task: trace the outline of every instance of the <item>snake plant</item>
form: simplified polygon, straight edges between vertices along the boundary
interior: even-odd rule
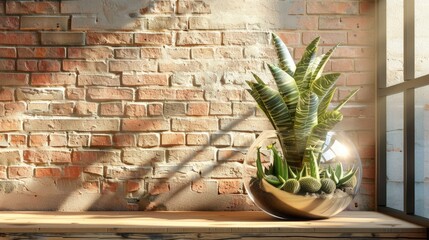
[[[301,190],[308,192],[318,192],[321,188],[326,192],[332,192],[332,186],[339,187],[354,177],[356,170],[351,169],[344,174],[342,166],[335,169],[327,169],[321,170],[319,166],[319,157],[328,132],[338,123],[342,120],[343,116],[340,111],[344,104],[355,95],[358,89],[353,91],[334,108],[329,108],[336,90],[335,84],[340,75],[339,73],[333,73],[323,74],[323,70],[338,44],[324,54],[316,57],[320,37],[315,38],[306,48],[300,60],[296,65],[286,46],[274,32],[272,36],[278,59],[278,65],[267,64],[276,85],[276,89],[272,88],[257,75],[253,74],[255,81],[246,81],[249,87],[248,91],[268,118],[277,133],[282,150],[283,157],[273,145],[267,147],[273,152],[273,162],[269,169],[264,169],[261,163],[259,148],[257,159],[257,177],[265,180],[272,185],[290,192],[295,193]],[[320,175],[324,177],[322,181]]]

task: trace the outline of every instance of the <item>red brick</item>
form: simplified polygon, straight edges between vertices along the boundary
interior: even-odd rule
[[[64,103],[51,103],[50,106],[50,112],[52,115],[63,116],[69,116],[73,114],[74,104],[73,102],[68,102]]]
[[[367,0],[369,1],[360,1],[360,14],[365,14],[374,15],[375,13],[375,1]]]
[[[348,44],[351,45],[372,45],[375,43],[376,39],[376,37],[375,32],[371,31],[352,31],[348,32]]]
[[[181,131],[179,132],[186,131],[214,131],[218,130],[218,121],[217,119],[209,118],[184,118],[182,119],[172,119],[172,131]]]
[[[20,120],[2,119],[0,119],[0,132],[3,131],[17,131],[22,130],[22,121]]]
[[[89,45],[123,45],[132,44],[133,40],[133,34],[131,33],[104,33],[92,32],[88,32],[86,38],[86,43]]]
[[[324,30],[332,29],[335,30],[365,30],[372,29],[374,26],[374,17],[362,16],[322,16],[324,17],[319,17],[319,29]]]
[[[166,193],[170,191],[170,185],[169,183],[161,182],[155,182],[157,183],[150,182],[148,185],[148,191],[150,195],[158,195],[164,193]]]
[[[15,48],[11,47],[0,47],[0,58],[16,58],[17,55],[16,50]]]
[[[43,168],[36,168],[35,171],[35,175],[33,175],[37,178],[52,177],[56,178],[57,177],[61,177],[61,169],[59,168],[49,167],[45,167]]]
[[[112,139],[111,135],[94,135],[91,137],[91,141],[90,145],[94,147],[107,147],[112,146]]]
[[[37,45],[38,43],[38,38],[36,33],[32,32],[0,32],[0,45]]]
[[[21,58],[65,58],[66,56],[66,49],[63,47],[35,47],[31,48],[27,47],[22,47],[17,49],[18,51],[18,57]]]
[[[166,45],[171,45],[172,43],[172,35],[169,33],[135,33],[135,42],[136,44],[147,45],[161,45],[159,46]]]
[[[114,146],[119,147],[131,147],[136,146],[136,140],[134,135],[132,134],[115,134],[113,137],[113,142]]]
[[[217,102],[214,102],[210,103],[210,115],[231,115],[232,113],[232,107],[231,103]]]
[[[138,59],[140,55],[140,49],[138,48],[119,48],[121,49],[116,49],[114,50],[114,54],[116,59]]]
[[[347,74],[347,86],[359,86],[364,85],[375,84],[375,77],[373,73],[368,72],[365,72],[361,73],[353,73]]]
[[[98,105],[97,103],[96,103],[80,101],[76,103],[75,109],[74,111],[76,115],[84,116],[97,115]]]
[[[84,181],[86,182],[82,182],[82,187],[86,192],[93,193],[98,193],[100,190],[100,183],[97,181]]]
[[[123,119],[122,121],[122,125],[121,127],[122,131],[128,131],[145,132],[160,131],[164,131],[169,130],[169,122],[168,120],[160,119]]]
[[[49,118],[45,119],[26,119],[24,125],[24,129],[27,131],[51,131],[54,129],[57,131],[78,131],[95,132],[118,131],[119,129],[119,119],[111,118],[99,118],[95,119],[91,118],[82,118],[78,119],[70,118]]]
[[[0,179],[7,179],[7,167],[5,166],[0,166]]]
[[[85,89],[83,88],[67,88],[66,91],[66,98],[70,100],[84,100],[85,98]]]
[[[109,66],[110,72],[123,72],[130,71],[149,72],[156,72],[157,70],[157,63],[152,60],[112,60],[110,61],[109,62]]]
[[[33,134],[29,136],[29,146],[34,147],[48,146],[48,134]]]
[[[122,81],[123,85],[128,86],[152,86],[150,85],[157,86],[167,86],[168,84],[168,76],[165,74],[149,74],[129,75],[124,75],[126,74],[122,75]]]
[[[63,176],[64,178],[68,178],[73,179],[79,178],[82,173],[82,168],[79,166],[66,166],[65,168],[64,166]]]
[[[162,52],[161,48],[157,47],[143,47],[145,48],[141,48],[141,57],[144,59],[158,59],[162,57]]]
[[[66,71],[88,72],[107,72],[107,67],[108,67],[106,63],[101,61],[95,61],[75,60],[64,60],[63,63],[63,70]]]
[[[339,72],[349,72],[354,71],[354,61],[351,59],[332,59],[331,62],[332,67],[332,71]]]
[[[178,89],[176,92],[176,99],[179,100],[204,100],[204,90],[199,90],[201,89],[196,90],[192,89]]]
[[[24,73],[0,73],[0,86],[27,86],[28,84],[29,79],[29,75]]]
[[[10,179],[14,179],[31,178],[33,175],[33,167],[27,166],[9,166],[8,169],[8,175]]]
[[[185,134],[183,133],[162,133],[161,136],[161,145],[163,146],[180,145],[184,145],[185,143]]]
[[[307,45],[317,37],[320,36],[320,45],[334,45],[342,43],[342,44],[347,43],[347,32],[328,32],[324,31],[322,32],[303,32],[303,42],[306,46]]]
[[[15,60],[7,59],[0,59],[0,71],[14,71],[15,69]]]
[[[107,75],[79,75],[78,78],[78,85],[81,86],[120,86],[120,80],[118,75],[115,75],[109,74]]]
[[[240,180],[221,180],[220,182],[219,180],[218,193],[221,194],[238,194],[243,193],[243,189],[242,184]]]
[[[161,116],[163,113],[163,104],[159,103],[155,103],[151,104],[148,104],[148,115],[151,116]]]
[[[0,89],[0,101],[13,101],[14,99],[14,90],[12,89],[8,89],[2,88],[4,89]]]
[[[234,150],[230,150],[220,149],[218,152],[218,161],[230,161],[228,162],[234,161],[243,162],[245,157],[245,155],[242,151]]]
[[[100,106],[100,116],[121,116],[125,113],[124,112],[123,106],[121,102],[117,102],[115,103],[101,103]]]
[[[146,106],[147,105],[143,104],[129,103],[131,104],[127,104],[125,108],[125,115],[129,117],[141,117],[146,116]]]
[[[181,32],[177,33],[176,41],[176,45],[179,46],[186,46],[205,45],[221,45],[222,39],[222,35],[218,32],[197,32],[193,31],[191,32]]]
[[[26,111],[26,106],[24,102],[10,102],[4,104],[4,112],[5,116],[23,115]]]
[[[60,61],[56,60],[40,60],[38,63],[38,70],[44,72],[56,72],[61,70],[61,65]]]
[[[149,133],[145,134],[139,134],[138,136],[138,140],[137,145],[140,147],[146,148],[155,147],[159,145],[159,135],[157,134],[152,133]]]
[[[106,101],[119,100],[133,100],[133,98],[134,94],[132,89],[116,88],[92,88],[87,90],[87,97],[92,100]]]
[[[10,146],[13,147],[27,146],[27,136],[22,134],[10,134],[9,137]]]
[[[346,14],[344,15],[358,14],[359,12],[359,2],[357,1],[344,2],[332,1],[309,1],[311,2],[307,2],[307,13],[310,14]]]
[[[139,181],[129,180],[126,183],[126,190],[128,193],[131,192],[135,192],[139,190],[140,190],[141,186],[140,187],[140,183]]]
[[[101,186],[102,190],[101,189],[102,193],[116,193],[119,187],[119,183],[118,182],[108,181],[103,181]]]
[[[63,147],[67,146],[67,135],[65,134],[50,134],[49,137],[49,145],[52,147]]]
[[[6,13],[9,14],[55,14],[59,13],[59,4],[61,4],[57,1],[45,1],[41,2],[35,1],[37,2],[31,1],[6,1]]]
[[[191,185],[191,190],[195,192],[200,193],[207,192],[208,190],[208,189],[207,185],[205,181],[201,179],[199,179],[197,180],[192,182]]]
[[[209,103],[205,102],[195,102],[193,103],[188,103],[187,108],[187,115],[190,116],[207,116],[209,112]]]
[[[19,29],[19,17],[13,16],[0,16],[0,30],[15,30]]]
[[[113,49],[108,47],[104,47],[99,46],[101,47],[72,47],[68,48],[68,58],[92,59],[95,60],[99,59],[102,60],[113,58]]]
[[[103,166],[86,166],[83,168],[83,172],[85,173],[101,176],[104,174],[104,170]]]
[[[176,97],[176,91],[172,89],[139,89],[137,93],[137,99],[140,100],[174,100]]]
[[[38,66],[37,65],[38,61],[36,60],[24,60],[21,59],[17,60],[17,70],[22,71],[30,72],[34,72],[38,70]]]
[[[186,144],[191,146],[200,145],[208,145],[209,143],[209,138],[208,134],[202,133],[192,133],[186,135]]]
[[[72,162],[76,164],[81,164],[85,166],[92,164],[99,163],[109,163],[110,165],[114,165],[121,162],[121,155],[120,157],[121,152],[117,150],[75,150],[72,154]]]
[[[89,134],[69,134],[68,139],[68,146],[71,147],[84,147],[89,146]]]

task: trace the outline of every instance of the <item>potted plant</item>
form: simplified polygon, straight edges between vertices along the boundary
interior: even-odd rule
[[[353,144],[339,134],[330,132],[336,124],[342,120],[343,116],[340,111],[344,104],[352,98],[359,89],[353,91],[335,106],[330,108],[331,102],[337,90],[335,84],[340,75],[339,73],[322,74],[324,67],[332,55],[337,45],[321,56],[316,56],[320,37],[315,38],[307,47],[300,61],[296,65],[286,46],[277,34],[272,34],[273,40],[279,61],[278,66],[271,64],[267,64],[276,84],[276,90],[271,87],[255,74],[253,74],[256,81],[248,81],[248,91],[268,118],[275,130],[270,132],[261,134],[249,150],[245,161],[246,171],[245,186],[250,196],[261,209],[275,216],[285,218],[290,217],[323,218],[329,217],[343,210],[351,201],[359,186],[361,171],[360,159],[355,152],[348,157],[342,156],[347,144],[353,150]],[[355,159],[350,160],[350,156]]]

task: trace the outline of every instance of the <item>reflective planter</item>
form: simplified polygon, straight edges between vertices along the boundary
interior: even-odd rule
[[[362,175],[362,167],[360,158],[353,144],[345,135],[329,131],[319,159],[319,166],[321,174],[325,170],[331,168],[335,169],[340,163],[345,171],[348,169],[357,169],[355,176],[354,182],[346,187],[342,186],[337,186],[333,192],[328,194],[320,190],[314,193],[310,193],[302,191],[294,194],[273,186],[264,179],[259,179],[255,176],[257,171],[256,164],[257,150],[260,146],[261,161],[266,169],[273,162],[272,152],[265,147],[275,142],[277,149],[281,149],[277,136],[276,131],[263,131],[249,149],[244,162],[244,174],[243,179],[248,195],[259,208],[269,214],[275,217],[285,219],[295,218],[314,219],[319,219],[328,218],[335,215],[345,209],[351,202],[358,192],[360,186]]]

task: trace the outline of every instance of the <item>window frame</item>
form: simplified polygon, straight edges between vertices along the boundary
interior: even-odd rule
[[[376,203],[378,211],[412,222],[429,227],[429,218],[415,215],[415,125],[414,121],[415,111],[415,89],[424,86],[429,86],[429,74],[415,79],[415,0],[403,0],[404,4],[404,82],[391,86],[387,86],[387,45],[386,32],[387,28],[386,21],[387,15],[386,0],[379,0],[377,7],[377,17],[378,27],[377,35],[378,39],[377,46],[377,112],[377,181],[377,190]],[[386,206],[387,199],[386,192],[387,187],[386,140],[386,97],[397,93],[404,93],[404,127],[403,125],[404,147],[404,204],[403,211],[397,210]]]

